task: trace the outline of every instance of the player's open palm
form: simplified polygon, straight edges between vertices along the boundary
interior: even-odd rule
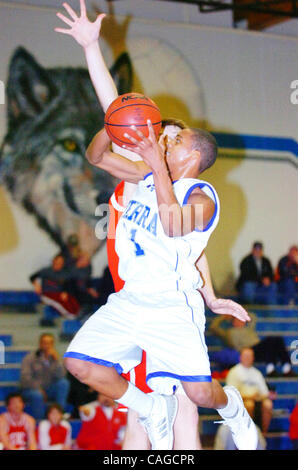
[[[67,34],[73,36],[80,45],[85,48],[98,40],[102,22],[103,18],[107,15],[103,14],[99,14],[94,23],[90,21],[87,16],[86,9],[85,0],[80,0],[80,8],[81,6],[80,16],[74,11],[68,3],[63,3],[63,5],[66,10],[71,18],[70,19],[61,13],[58,12],[57,15],[60,19],[70,27],[70,29],[59,28],[55,28],[55,31],[63,34]]]
[[[208,306],[214,313],[223,315],[227,315],[235,317],[244,322],[251,320],[246,310],[239,304],[229,299],[218,299],[216,298],[209,302]]]

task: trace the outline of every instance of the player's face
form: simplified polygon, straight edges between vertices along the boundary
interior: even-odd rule
[[[18,414],[22,413],[24,408],[24,404],[23,400],[19,397],[14,397],[9,400],[9,402],[7,408],[10,413],[13,413]]]
[[[190,129],[180,130],[174,139],[173,139],[168,143],[166,151],[166,161],[172,177],[172,179],[176,179],[179,177],[183,176],[183,175],[189,166],[190,161],[192,158],[193,150],[192,133]]]

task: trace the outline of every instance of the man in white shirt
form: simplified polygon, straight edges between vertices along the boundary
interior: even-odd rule
[[[251,348],[246,348],[241,351],[240,359],[240,363],[231,368],[226,378],[226,384],[232,386],[237,387],[242,397],[244,404],[252,419],[256,418],[256,413],[261,412],[261,425],[262,433],[266,435],[271,421],[273,404],[271,399],[269,397],[270,393],[265,380],[261,372],[253,366],[254,362],[254,352]]]

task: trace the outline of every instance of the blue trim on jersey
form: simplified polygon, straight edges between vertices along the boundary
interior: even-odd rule
[[[168,372],[160,371],[152,373],[151,373],[147,376],[146,377],[146,382],[148,383],[151,378],[160,377],[169,377],[181,380],[181,381],[190,382],[212,382],[212,376],[210,375],[201,375],[191,376],[193,375],[185,376],[176,374]]]
[[[212,217],[206,227],[202,230],[200,230],[196,228],[194,230],[198,232],[205,232],[210,229],[216,217],[218,212],[218,208],[217,199],[214,191],[212,187],[207,183],[196,183],[188,189],[183,201],[183,207],[187,202],[192,191],[197,187],[201,189],[205,187],[206,186],[210,189],[213,195],[215,204],[215,208],[214,213]]]
[[[147,177],[153,174],[154,173],[150,172],[146,174],[143,179],[145,180]]]
[[[75,352],[66,352],[63,357],[66,358],[68,357],[78,359],[85,361],[94,363],[98,365],[102,365],[108,367],[114,367],[119,374],[122,374],[123,370],[123,369],[119,363],[115,363],[104,360],[83,354]]]

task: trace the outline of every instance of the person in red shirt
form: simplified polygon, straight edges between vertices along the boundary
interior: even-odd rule
[[[38,444],[40,450],[70,450],[72,445],[71,434],[71,427],[69,423],[65,420],[63,420],[63,411],[62,407],[58,404],[53,404],[48,408],[47,415],[47,419],[41,421],[38,427]]]
[[[17,393],[12,393],[7,396],[6,401],[7,411],[0,415],[0,440],[3,445],[4,450],[36,450],[37,448],[35,433],[35,422],[34,418],[24,412],[24,401],[21,395]]]
[[[82,426],[77,437],[77,445],[80,450],[121,450],[127,418],[127,413],[119,410],[117,406],[113,400],[107,397],[102,394],[98,394],[98,400],[83,406],[79,409],[82,422]]]
[[[291,414],[290,419],[290,425],[289,432],[289,436],[292,442],[293,448],[294,450],[298,450],[298,402]]]

